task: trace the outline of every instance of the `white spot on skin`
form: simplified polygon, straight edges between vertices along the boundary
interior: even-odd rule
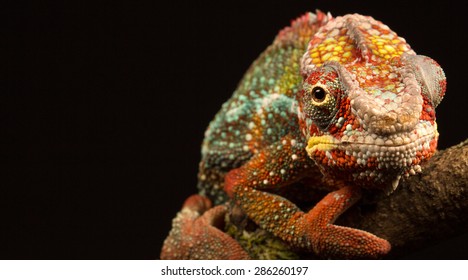
[[[268,184],[268,180],[265,179],[263,182],[266,186]]]
[[[344,118],[342,117],[340,117],[337,121],[335,125],[335,126],[339,128],[342,127],[342,126],[344,122]]]
[[[283,169],[281,169],[280,172],[281,174],[285,174],[287,172]]]
[[[298,156],[295,154],[294,154],[290,157],[294,160],[297,160]]]
[[[336,194],[336,193],[332,196],[334,197],[336,201],[340,200],[343,196],[344,195]]]
[[[245,137],[246,140],[248,141],[252,140],[252,135],[250,134],[246,134]]]
[[[261,104],[263,108],[268,108],[272,106],[270,106],[276,99],[281,98],[281,95],[279,94],[271,94],[269,95],[268,95],[262,99],[262,104]]]

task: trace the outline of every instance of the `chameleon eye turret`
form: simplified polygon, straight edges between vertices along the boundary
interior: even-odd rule
[[[338,109],[338,101],[341,95],[341,85],[337,74],[332,68],[322,68],[310,75],[303,84],[303,89],[298,96],[298,101],[300,109],[300,114],[306,126],[310,129],[313,122],[317,127],[313,129],[325,130],[330,124],[332,120],[335,116]]]

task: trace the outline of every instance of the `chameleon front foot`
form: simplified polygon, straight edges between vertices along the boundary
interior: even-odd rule
[[[234,198],[252,220],[261,227],[281,239],[294,248],[307,251],[312,251],[321,258],[346,259],[373,259],[380,258],[389,252],[391,247],[389,242],[370,233],[357,229],[339,226],[333,224],[337,218],[360,198],[361,194],[359,189],[350,187],[344,187],[327,195],[308,212],[301,211],[294,203],[280,196],[246,187],[238,187],[234,189]]]
[[[387,254],[390,250],[391,246],[389,242],[370,233],[365,231],[347,227],[340,226],[332,224],[338,216],[353,204],[360,198],[360,190],[349,187],[345,187],[330,193],[326,196],[310,211],[304,215],[305,220],[310,230],[307,234],[312,246],[314,252],[323,257],[343,259],[375,259],[380,258]]]
[[[224,217],[227,211],[226,206],[221,205],[211,208],[211,201],[205,197],[198,195],[191,195],[185,202],[181,210],[173,221],[172,229],[164,242],[161,254],[161,259],[249,259],[249,256],[235,240],[217,228],[224,224]]]

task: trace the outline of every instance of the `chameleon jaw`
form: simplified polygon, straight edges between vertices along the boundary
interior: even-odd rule
[[[306,149],[307,153],[321,168],[324,173],[329,173],[346,181],[361,182],[360,184],[371,186],[374,181],[376,187],[385,183],[385,185],[391,182],[391,186],[387,192],[390,193],[398,186],[398,182],[402,175],[408,176],[421,172],[421,168],[419,164],[423,161],[431,157],[435,151],[438,135],[437,130],[417,136],[416,140],[407,138],[403,143],[395,143],[376,141],[371,142],[359,141],[339,140],[330,135],[315,136],[309,137]],[[357,139],[366,139],[361,136]]]
[[[437,125],[435,122],[434,125],[429,129],[424,127],[424,130],[418,129],[419,135],[411,133],[397,134],[385,141],[379,138],[375,135],[372,137],[356,136],[353,140],[351,137],[345,136],[340,140],[330,135],[314,136],[309,137],[307,144],[306,150],[309,156],[312,156],[314,152],[319,151],[326,152],[341,147],[342,150],[368,152],[376,153],[383,152],[388,153],[403,152],[411,150],[411,149],[420,150],[418,146],[422,146],[423,149],[430,149],[427,146],[431,141],[438,138]]]

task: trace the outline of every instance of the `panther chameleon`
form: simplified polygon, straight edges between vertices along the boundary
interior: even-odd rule
[[[435,109],[445,94],[446,80],[442,68],[431,58],[416,54],[407,43],[387,26],[371,17],[354,14],[337,17],[319,11],[303,15],[279,32],[274,41],[249,68],[232,96],[222,107],[208,127],[202,146],[202,157],[199,168],[198,182],[199,194],[189,197],[173,222],[173,228],[164,243],[161,255],[161,259],[249,259],[249,255],[235,240],[216,227],[227,212],[226,201],[232,200],[259,226],[298,250],[313,251],[320,257],[337,258],[380,258],[389,252],[391,247],[388,241],[365,231],[333,224],[337,217],[361,198],[362,189],[380,190],[390,193],[397,187],[402,176],[421,172],[420,164],[430,158],[435,152],[438,138]],[[329,193],[306,213],[288,199],[272,192],[304,179],[318,169],[330,182]]]

